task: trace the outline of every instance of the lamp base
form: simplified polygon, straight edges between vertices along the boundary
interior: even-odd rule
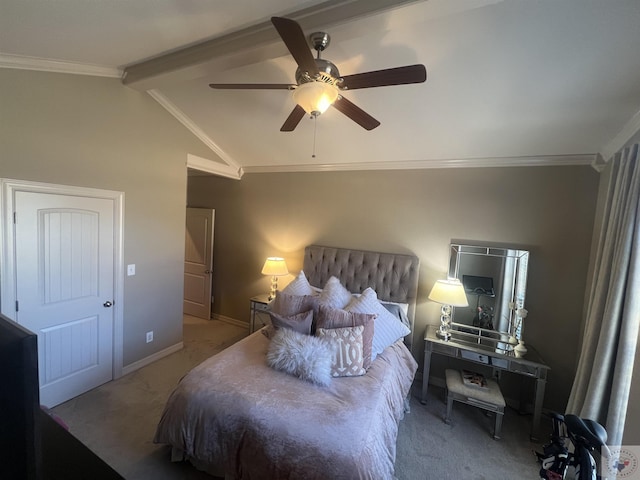
[[[270,301],[274,299],[276,295],[277,287],[277,276],[272,276],[270,293],[268,299]]]
[[[446,341],[450,340],[452,336],[450,331],[442,331],[442,329],[440,329],[436,332],[436,336],[441,339]]]
[[[441,323],[436,335],[439,338],[446,341],[450,340],[451,336],[451,305],[442,305],[441,310]]]

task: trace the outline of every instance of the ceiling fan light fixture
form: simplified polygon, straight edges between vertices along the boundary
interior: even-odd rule
[[[296,103],[305,110],[307,114],[315,116],[322,114],[337,100],[339,94],[339,90],[335,85],[328,83],[316,81],[312,81],[299,85],[293,92],[293,98]]]

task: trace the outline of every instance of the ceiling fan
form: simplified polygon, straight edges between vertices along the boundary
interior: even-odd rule
[[[330,36],[322,31],[313,33],[308,37],[318,56],[314,58],[309,48],[304,34],[299,24],[293,20],[281,17],[272,17],[271,21],[298,65],[295,76],[296,84],[209,84],[212,89],[276,89],[293,90],[293,95],[296,106],[279,130],[286,132],[293,131],[306,113],[316,117],[332,106],[367,130],[371,130],[380,125],[379,121],[342,96],[342,91],[376,87],[420,83],[426,81],[426,67],[421,64],[373,71],[341,77],[337,67],[330,61],[320,58],[321,52],[326,49],[330,42]]]

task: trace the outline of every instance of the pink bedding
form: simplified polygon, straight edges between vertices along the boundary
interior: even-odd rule
[[[172,445],[175,460],[189,459],[199,468],[230,479],[393,479],[398,423],[404,415],[404,403],[418,365],[402,342],[397,342],[378,356],[365,376],[334,378],[328,387],[320,387],[268,367],[265,358],[269,341],[261,332],[256,332],[199,365],[183,378],[170,397],[156,431],[154,442]]]

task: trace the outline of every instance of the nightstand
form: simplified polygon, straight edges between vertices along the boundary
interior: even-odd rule
[[[252,333],[256,330],[269,323],[268,316],[268,305],[269,303],[268,294],[256,295],[250,299],[250,333]]]

